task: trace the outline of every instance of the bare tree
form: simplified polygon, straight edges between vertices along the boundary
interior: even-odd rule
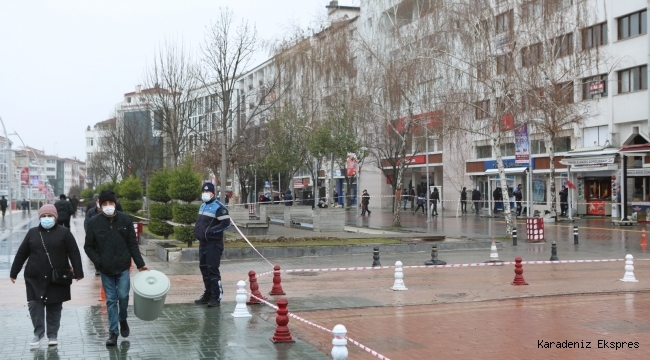
[[[167,163],[171,167],[177,167],[182,159],[183,153],[189,145],[189,134],[196,131],[202,123],[197,115],[202,115],[206,110],[206,99],[200,97],[202,94],[199,88],[201,84],[198,79],[198,70],[183,45],[176,45],[168,41],[158,49],[151,66],[146,71],[144,79],[145,88],[142,92],[142,95],[153,111],[153,129],[164,137],[164,151]]]
[[[226,8],[220,10],[217,20],[208,28],[205,40],[202,48],[204,68],[200,77],[201,84],[210,97],[210,105],[209,112],[214,114],[215,131],[220,135],[221,154],[220,179],[221,188],[225,191],[228,169],[228,157],[244,140],[237,135],[245,133],[256,117],[269,109],[280,96],[277,86],[277,75],[269,74],[265,79],[260,81],[255,92],[246,92],[238,88],[237,84],[242,74],[251,68],[251,63],[254,53],[259,50],[260,45],[256,29],[245,21],[236,26],[233,12]],[[249,116],[235,118],[238,114],[240,106],[250,106]],[[228,129],[233,129],[234,133],[229,134]]]

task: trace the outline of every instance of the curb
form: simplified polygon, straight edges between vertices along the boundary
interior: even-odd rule
[[[373,245],[375,244],[359,245],[331,246],[280,247],[263,247],[258,249],[263,256],[267,258],[288,258],[312,256],[332,256],[356,254],[372,254],[374,246],[379,246],[381,253],[396,253],[429,252],[433,245],[437,245],[438,250],[460,250],[483,249],[490,249],[491,242],[475,241],[477,242],[422,243]],[[251,248],[227,248],[223,250],[222,258],[231,260],[252,259],[259,258],[259,255]],[[199,261],[199,256],[198,249],[183,249],[180,260],[182,262]],[[503,242],[497,242],[497,248],[503,248]]]

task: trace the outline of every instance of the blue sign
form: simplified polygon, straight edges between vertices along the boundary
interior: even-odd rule
[[[267,187],[270,187],[269,181],[265,181],[265,185],[263,186]]]
[[[517,163],[516,164],[515,159],[502,159],[505,168],[509,168],[522,167],[528,166],[527,162],[526,164]],[[497,169],[497,161],[495,160],[492,160],[488,161],[484,161],[484,171],[486,171],[492,169]]]

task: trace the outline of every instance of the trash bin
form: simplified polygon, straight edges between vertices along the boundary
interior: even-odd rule
[[[140,244],[141,234],[143,231],[143,223],[141,222],[134,222],[133,224],[136,235],[136,240],[138,244]]]
[[[168,277],[159,271],[150,270],[140,272],[134,276],[133,280],[134,302],[134,312],[137,317],[142,320],[149,321],[155,320],[161,315],[166,296],[170,288],[170,282]]]

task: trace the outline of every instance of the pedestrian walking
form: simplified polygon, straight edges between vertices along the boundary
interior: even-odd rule
[[[563,185],[560,192],[559,191],[560,198],[561,216],[567,216],[568,210],[568,189]]]
[[[79,282],[84,276],[80,252],[75,239],[69,229],[57,224],[57,211],[54,205],[48,204],[40,208],[38,212],[40,225],[30,229],[16,253],[10,272],[10,278],[13,284],[26,261],[24,277],[26,288],[28,307],[34,330],[34,337],[30,343],[31,346],[37,346],[44,340],[46,335],[50,346],[58,345],[58,336],[63,302],[71,300],[70,286],[74,277]]]
[[[502,205],[503,196],[501,187],[496,187],[494,191],[493,190],[494,209],[494,213],[496,214],[498,210],[498,206],[501,204]]]
[[[199,241],[199,267],[201,272],[204,285],[204,293],[200,298],[194,301],[197,304],[207,304],[208,307],[215,307],[219,306],[223,295],[223,291],[219,269],[221,256],[224,249],[224,231],[230,227],[231,222],[228,210],[225,205],[215,199],[215,193],[214,184],[207,182],[202,185],[202,194],[201,198],[203,202],[199,210],[199,213],[194,230],[194,235]]]
[[[367,190],[364,189],[363,191],[362,198],[362,210],[361,214],[362,216],[366,214],[366,211],[369,216],[371,213],[371,212],[368,208],[369,206],[369,202],[370,196],[367,191]]]
[[[2,196],[2,199],[0,199],[0,208],[2,212],[2,215],[3,219],[4,219],[7,207],[7,201],[5,198],[5,196]]]
[[[87,255],[101,274],[101,279],[105,294],[109,325],[109,337],[106,342],[106,346],[117,346],[117,336],[128,337],[131,332],[127,321],[127,311],[130,288],[130,277],[129,270],[132,259],[139,271],[149,270],[142,257],[136,240],[136,236],[131,217],[123,212],[116,211],[116,196],[112,190],[103,190],[100,194],[98,200],[102,211],[100,216],[95,216],[89,220],[86,233],[84,249]]]
[[[76,214],[78,209],[79,201],[79,200],[76,195],[72,195],[74,196],[70,199],[70,201],[73,206],[73,210],[72,217],[76,218]]]
[[[415,192],[413,188],[411,187],[409,192],[409,196],[411,208],[412,211],[414,208],[414,204],[416,200]]]
[[[517,189],[515,189],[514,193],[516,205],[516,216],[520,216],[522,211],[522,201],[523,197],[522,188],[522,184],[518,184]]]
[[[285,206],[292,206],[293,204],[293,198],[292,193],[290,189],[287,189],[287,190],[284,196]]]
[[[84,231],[88,232],[87,231],[88,222],[93,218],[99,214],[101,214],[101,208],[99,205],[99,194],[94,194],[93,199],[94,197],[94,202],[92,203],[92,207],[90,210],[86,211],[84,222]],[[95,270],[95,276],[100,276],[101,274],[97,268]]]
[[[86,209],[85,210],[86,214],[93,208],[97,206],[97,204],[96,203],[99,196],[99,194],[94,194],[93,197],[93,199],[88,201],[86,205]]]
[[[66,196],[63,194],[60,195],[60,200],[53,205],[56,207],[58,213],[58,217],[57,221],[59,225],[66,226],[64,227],[70,228],[70,219],[74,212],[73,206],[71,202],[66,200]]]
[[[432,205],[432,214],[433,216],[437,216],[439,215],[437,211],[437,205],[440,200],[440,194],[437,187],[434,187],[434,189],[430,196],[431,201]]]
[[[479,203],[481,199],[481,194],[477,186],[472,192],[472,199],[471,199],[473,202],[475,210],[475,213],[478,214],[479,212]]]
[[[28,211],[29,206],[29,202],[27,200],[23,199],[22,203],[21,201],[21,206],[24,214],[25,213]]]
[[[425,197],[426,196],[422,193],[418,196],[417,201],[417,206],[414,212],[412,213],[416,214],[420,208],[422,208],[422,212],[424,216],[426,210],[424,205],[426,200]]]
[[[463,187],[461,191],[460,197],[461,207],[461,212],[462,214],[466,214],[467,212],[467,196],[466,187]]]
[[[226,192],[225,197],[225,203],[226,207],[228,207],[230,199],[230,196],[228,192]]]

